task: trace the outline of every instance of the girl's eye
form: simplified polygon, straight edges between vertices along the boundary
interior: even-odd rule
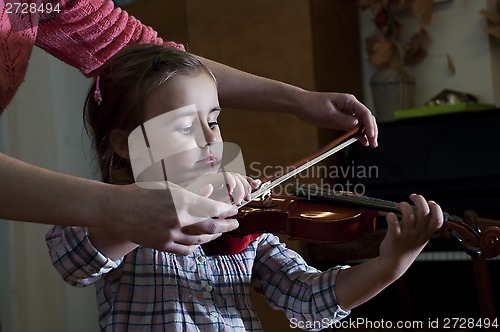
[[[184,135],[188,135],[190,134],[192,130],[192,126],[188,126],[190,127],[186,127],[179,129],[179,132]]]
[[[214,129],[217,125],[218,127],[218,122],[216,121],[211,121],[213,122],[208,122],[208,124],[210,128],[210,129]]]

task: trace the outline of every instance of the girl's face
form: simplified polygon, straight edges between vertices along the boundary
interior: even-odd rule
[[[165,82],[150,95],[146,102],[146,110],[144,126],[152,153],[157,155],[161,161],[156,163],[150,173],[142,176],[138,181],[164,181],[163,172],[165,172],[168,181],[183,186],[204,175],[218,171],[222,157],[222,139],[217,120],[221,110],[219,104],[215,80],[207,73],[201,70],[193,74],[187,75],[178,75]]]

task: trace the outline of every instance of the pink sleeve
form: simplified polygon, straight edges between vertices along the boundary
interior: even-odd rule
[[[73,1],[56,1],[61,4],[61,12],[41,17],[35,44],[49,53],[72,66],[76,67],[85,75],[89,76],[112,56],[125,46],[132,44],[140,44],[145,43],[162,44],[184,50],[184,46],[176,43],[163,41],[152,28],[144,25],[138,20],[120,8],[114,8],[112,1],[100,0],[77,0]]]

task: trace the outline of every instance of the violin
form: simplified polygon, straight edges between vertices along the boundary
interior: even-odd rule
[[[397,203],[345,192],[337,192],[314,185],[298,185],[293,191],[292,195],[270,195],[261,200],[255,200],[241,208],[239,212],[235,217],[239,221],[240,227],[226,234],[233,236],[241,237],[251,234],[267,232],[287,235],[289,239],[315,243],[340,243],[354,240],[375,231],[377,218],[381,214],[389,212],[400,213],[396,208]],[[451,237],[459,241],[464,248],[465,252],[474,257],[481,255],[481,236],[470,226],[464,222],[459,217],[444,213],[444,223],[440,230],[440,237]]]
[[[271,190],[300,172],[312,166],[358,140],[357,136],[364,134],[363,129],[355,128],[335,140],[314,154],[287,167],[284,171],[277,173],[270,177],[261,179],[262,183],[261,187],[252,194],[252,199],[243,203],[235,217],[239,221],[240,227],[225,234],[225,236],[242,237],[252,234],[267,232],[286,235],[291,239],[315,243],[337,243],[355,240],[364,235],[375,231],[377,216],[382,213],[393,212],[398,213],[395,202],[366,197],[344,192],[334,192],[314,185],[302,186],[297,186],[291,195],[272,195]],[[496,244],[500,245],[498,230],[488,232],[489,238],[481,237],[480,233],[464,222],[459,217],[444,213],[444,223],[440,230],[440,236],[455,238],[461,243],[467,253],[472,256],[481,256],[481,248],[486,248],[489,255],[500,253],[500,248],[492,249]]]

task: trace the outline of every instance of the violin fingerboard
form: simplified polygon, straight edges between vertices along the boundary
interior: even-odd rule
[[[311,184],[304,184],[302,185],[296,185],[292,191],[292,194],[296,196],[314,200],[324,200],[351,205],[360,206],[366,208],[371,208],[388,212],[399,212],[395,207],[397,203],[386,200],[359,195],[351,192],[337,191]]]

